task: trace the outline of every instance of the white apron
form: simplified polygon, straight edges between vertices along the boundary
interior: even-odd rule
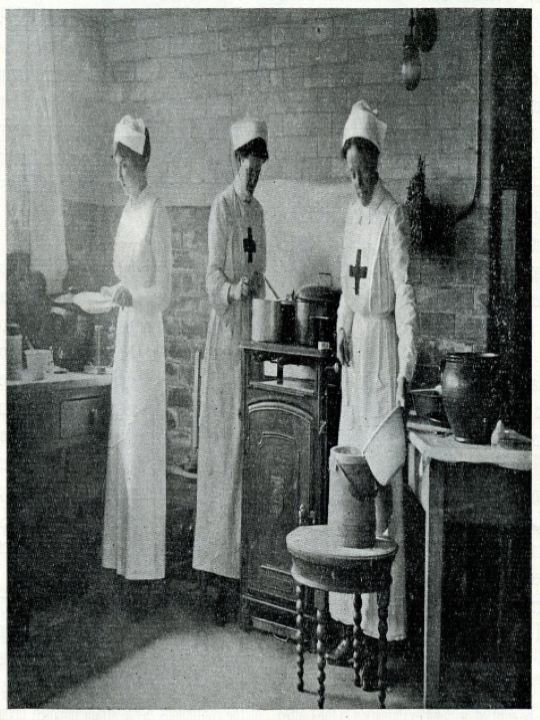
[[[166,212],[161,203],[145,190],[137,199],[126,204],[117,231],[114,252],[114,270],[122,285],[128,288],[133,298],[133,306],[118,310],[111,395],[111,415],[106,484],[103,549],[103,567],[114,569],[128,579],[147,580],[164,578],[165,572],[166,467],[166,406],[164,342],[162,313],[169,303],[171,283],[171,230]]]
[[[337,324],[352,336],[352,364],[342,369],[342,402],[338,444],[364,447],[372,433],[396,405],[396,382],[399,374],[411,381],[416,357],[415,336],[416,317],[413,291],[408,278],[408,228],[403,211],[379,181],[369,206],[364,209],[359,200],[352,203],[347,217],[342,258],[342,291]],[[403,480],[401,468],[389,481],[392,491],[392,513],[388,519],[381,497],[376,502],[377,534],[387,533],[399,544],[399,550],[392,567],[392,583],[388,622],[388,640],[405,639],[406,633],[405,557],[403,522]],[[377,594],[364,594],[362,598],[362,628],[367,635],[378,638]],[[352,624],[353,610],[352,596],[330,593],[330,611],[333,618],[347,624]]]
[[[228,289],[244,276],[249,277],[256,271],[264,273],[266,265],[266,241],[262,207],[254,198],[249,202],[242,201],[235,187],[236,181],[216,198],[211,209],[208,233],[209,255],[206,283],[211,309],[202,371],[196,519],[193,558],[193,568],[236,579],[240,577],[241,481],[241,360],[240,341],[250,339],[251,307],[249,299],[228,303]],[[244,249],[244,239],[248,237],[249,227],[255,247],[249,263],[249,254]],[[258,295],[264,297],[264,285],[260,285]]]

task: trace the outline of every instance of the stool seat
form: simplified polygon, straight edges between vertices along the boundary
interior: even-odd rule
[[[377,561],[386,558],[392,559],[397,551],[397,545],[392,539],[377,537],[373,547],[363,548],[354,548],[342,546],[333,527],[326,525],[299,526],[287,535],[286,540],[287,548],[292,555],[304,560],[329,565],[338,565],[352,568],[367,561],[373,560]]]
[[[352,594],[354,599],[353,633],[355,685],[360,686],[361,622],[361,593],[377,593],[379,612],[379,707],[385,708],[386,643],[387,619],[391,580],[391,566],[398,549],[397,543],[389,538],[377,538],[372,548],[351,548],[342,546],[334,528],[327,525],[299,526],[286,536],[287,548],[293,559],[291,573],[297,584],[297,665],[298,689],[303,692],[304,594],[304,586],[323,591]],[[326,634],[327,600],[325,595],[324,606],[317,608],[317,639],[319,691],[318,706],[323,710],[325,698],[325,638]]]

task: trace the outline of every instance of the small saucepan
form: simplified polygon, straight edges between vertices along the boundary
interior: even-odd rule
[[[281,340],[281,303],[279,300],[252,298],[252,332],[251,337],[253,341],[260,342],[270,342],[279,343]]]

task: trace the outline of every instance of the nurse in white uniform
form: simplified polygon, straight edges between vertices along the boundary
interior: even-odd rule
[[[337,329],[338,356],[342,364],[342,405],[339,430],[339,444],[364,448],[372,433],[396,406],[404,404],[407,383],[412,379],[416,360],[416,313],[413,289],[409,277],[409,231],[406,213],[385,188],[378,175],[378,159],[384,143],[386,126],[365,101],[359,101],[352,108],[343,133],[342,150],[356,198],[350,203],[345,226],[341,272],[342,294],[338,312]],[[405,572],[403,534],[403,494],[402,459],[397,459],[395,471],[385,488],[380,484],[377,499],[377,535],[386,532],[397,541],[399,550],[392,568],[392,584],[388,623],[388,641],[406,638]],[[332,617],[345,625],[342,642],[328,659],[345,664],[352,653],[351,629],[353,614],[352,596],[330,594],[330,610]],[[367,638],[378,638],[377,596],[369,594],[362,597],[363,632]],[[364,664],[363,683],[365,689],[376,689],[376,666],[368,659]]]
[[[140,582],[162,580],[165,575],[166,466],[166,417],[164,340],[162,314],[169,304],[171,289],[171,229],[167,213],[162,203],[147,187],[146,170],[150,157],[150,136],[143,120],[126,116],[115,126],[113,155],[117,170],[117,178],[128,198],[121,217],[115,239],[113,265],[119,283],[113,287],[102,288],[101,292],[120,307],[117,321],[111,397],[111,418],[107,468],[103,544],[103,567],[113,569],[127,580],[139,581],[128,586],[136,609],[146,605],[150,590],[156,589],[156,583]]]
[[[227,619],[227,590],[236,591],[240,573],[241,461],[241,364],[240,343],[251,338],[251,297],[264,297],[264,273],[266,266],[266,239],[262,206],[253,196],[262,166],[268,157],[266,122],[246,117],[231,126],[231,145],[235,170],[234,180],[213,202],[209,219],[208,236],[209,255],[206,278],[206,286],[211,309],[202,372],[196,520],[193,559],[193,568],[220,576],[215,612],[216,623],[223,624]]]

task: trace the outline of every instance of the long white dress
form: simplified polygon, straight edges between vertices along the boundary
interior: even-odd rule
[[[107,466],[103,545],[103,567],[114,569],[127,579],[148,580],[164,578],[165,572],[166,467],[166,405],[164,339],[162,313],[169,303],[171,290],[171,229],[167,213],[161,202],[146,189],[135,199],[128,200],[120,220],[115,241],[113,265],[116,276],[132,294],[133,305],[118,311],[111,397],[111,418]]]
[[[351,445],[363,448],[376,428],[396,405],[396,381],[399,374],[411,381],[416,361],[416,316],[414,292],[409,280],[409,230],[406,213],[378,180],[370,205],[364,208],[359,200],[354,200],[350,205],[346,220],[341,269],[342,294],[338,311],[337,328],[341,327],[352,337],[352,358],[350,367],[343,366],[342,374],[342,401],[338,445]],[[397,541],[399,550],[392,568],[392,583],[388,622],[388,641],[406,638],[405,559],[403,524],[403,482],[401,469],[389,480],[392,490],[392,514],[387,528],[380,498],[377,503],[377,534],[385,531]],[[367,635],[378,638],[378,620],[376,594],[362,596],[362,628]],[[346,624],[352,624],[353,612],[352,596],[331,593],[330,610],[332,617]],[[360,278],[356,280],[353,272],[358,259],[360,250]]]
[[[241,340],[250,340],[251,318],[251,307],[249,299],[229,302],[229,288],[244,276],[249,278],[256,271],[264,273],[266,265],[266,244],[263,209],[254,197],[248,202],[242,200],[237,179],[214,200],[209,218],[208,235],[209,254],[206,283],[211,309],[202,369],[200,423],[197,489],[197,503],[193,563],[195,569],[237,579],[240,575],[241,487]],[[249,254],[244,251],[244,240],[250,233],[256,247],[249,263]],[[257,295],[264,296],[264,287],[260,286]]]

